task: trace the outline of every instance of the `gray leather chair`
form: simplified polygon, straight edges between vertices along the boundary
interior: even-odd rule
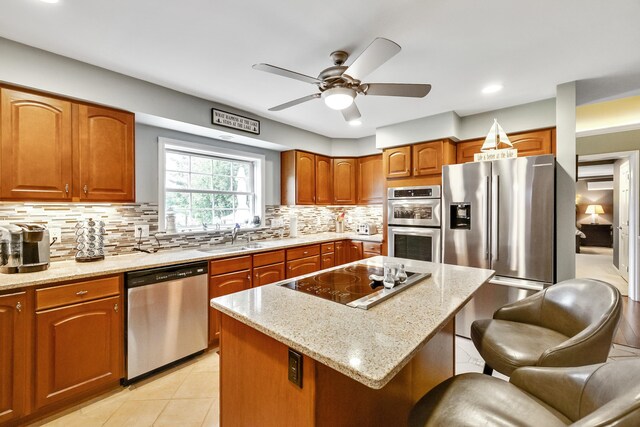
[[[606,361],[621,313],[622,303],[620,292],[608,283],[591,279],[571,279],[552,286],[527,298],[505,306],[495,312],[492,319],[476,320],[471,327],[471,337],[475,346],[486,363],[485,372],[490,375],[493,369],[509,377],[516,368],[527,366],[542,366],[565,367],[589,365]]]
[[[438,385],[418,401],[410,413],[409,427],[440,426],[540,426],[550,427],[571,425],[584,427],[607,426],[640,426],[640,358],[629,359],[602,364],[570,368],[531,367],[516,369],[508,382],[482,374],[462,374],[449,379]]]

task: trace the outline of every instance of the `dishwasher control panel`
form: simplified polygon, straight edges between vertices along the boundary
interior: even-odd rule
[[[163,282],[182,279],[198,275],[208,274],[208,266],[206,262],[201,263],[170,267],[165,267],[154,269],[131,272],[126,274],[126,282],[128,288],[147,285],[154,283]]]

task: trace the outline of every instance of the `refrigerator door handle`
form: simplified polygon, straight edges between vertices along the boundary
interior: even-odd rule
[[[485,206],[485,220],[486,224],[485,239],[485,260],[490,260],[490,255],[491,249],[490,244],[491,240],[490,235],[491,226],[490,222],[491,218],[490,211],[491,211],[490,202],[490,176],[486,175],[486,180]]]
[[[500,186],[499,175],[494,175],[493,178],[492,205],[492,216],[491,214],[492,222],[491,229],[492,251],[492,261],[497,261],[499,258],[499,210],[499,192]]]

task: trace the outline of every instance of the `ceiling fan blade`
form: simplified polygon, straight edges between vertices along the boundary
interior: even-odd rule
[[[341,110],[344,118],[347,122],[361,118],[361,114],[354,101],[350,106],[345,109]]]
[[[254,69],[294,79],[308,83],[317,84],[322,82],[316,78],[302,74],[282,68],[274,66],[269,64],[260,63],[252,65]]]
[[[363,85],[365,87],[364,92],[366,95],[383,96],[417,97],[418,98],[424,97],[431,91],[431,84],[405,84],[383,83],[372,83]]]
[[[271,108],[269,108],[269,111],[280,111],[305,102],[321,97],[321,93],[317,93],[315,94],[310,95],[291,101],[287,102]]]
[[[356,79],[360,80],[367,75],[372,72],[395,55],[400,52],[401,48],[399,45],[392,41],[384,38],[376,38],[343,73],[346,74]]]

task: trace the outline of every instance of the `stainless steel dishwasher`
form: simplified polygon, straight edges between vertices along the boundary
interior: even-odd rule
[[[206,349],[208,342],[208,270],[206,262],[195,263],[126,273],[127,303],[127,325],[126,346],[127,382],[176,361]]]

